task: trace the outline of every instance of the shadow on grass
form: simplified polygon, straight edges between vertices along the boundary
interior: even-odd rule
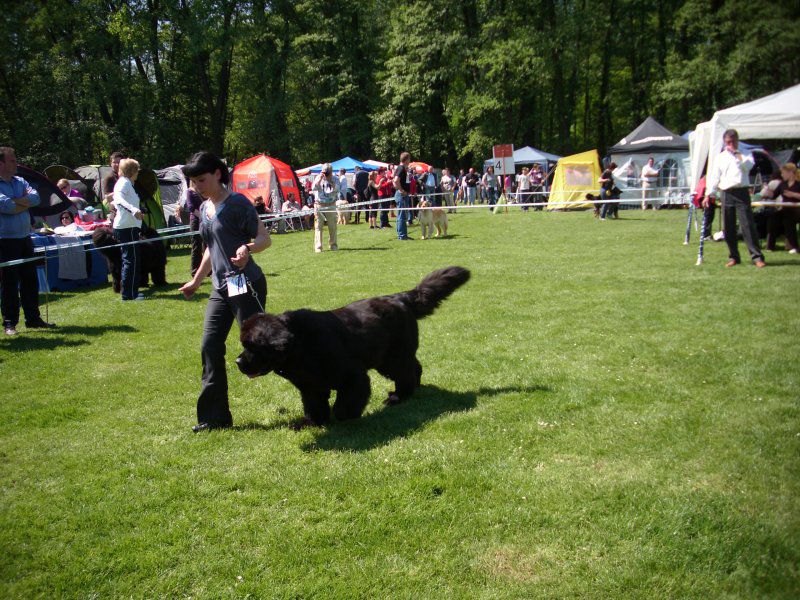
[[[796,267],[800,267],[800,261],[785,259],[781,260],[781,259],[774,260],[768,256],[767,268],[776,267],[792,266]]]
[[[347,247],[340,247],[337,252],[346,252],[367,251],[371,251],[375,250],[382,251],[388,250],[389,248],[382,246],[371,246],[367,247],[355,247],[351,248]]]
[[[187,300],[179,290],[183,286],[185,282],[178,283],[169,283],[164,286],[160,286],[156,288],[150,288],[152,292],[147,295],[148,299],[169,300],[179,300],[185,302],[190,301],[198,301],[208,299],[210,292],[196,291],[193,295],[191,299]],[[191,279],[187,276],[186,280],[187,282]]]
[[[53,350],[57,348],[80,346],[90,344],[87,340],[82,338],[87,336],[94,337],[101,336],[111,332],[124,332],[129,333],[138,331],[134,327],[127,325],[93,326],[86,325],[82,326],[67,325],[47,330],[22,330],[17,336],[0,338],[0,350],[16,351],[21,350],[27,351],[32,350]],[[64,339],[64,336],[80,335],[82,339]]]
[[[62,300],[85,294],[99,291],[111,287],[111,283],[107,282],[102,284],[92,285],[80,286],[67,291],[52,290],[46,293],[41,290],[39,297],[40,306],[43,307],[47,304],[54,304]]]
[[[411,399],[398,405],[388,406],[358,419],[342,422],[334,422],[326,428],[320,428],[315,440],[303,446],[304,451],[328,450],[335,451],[366,451],[386,444],[397,438],[406,436],[445,414],[468,411],[475,407],[478,397],[486,397],[510,393],[550,392],[551,388],[544,386],[513,386],[494,388],[481,388],[476,391],[458,392],[450,391],[431,385],[422,385],[414,394]],[[279,426],[292,426],[290,422],[277,424]]]

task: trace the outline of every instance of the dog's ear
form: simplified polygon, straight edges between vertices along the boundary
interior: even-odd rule
[[[271,342],[274,348],[280,352],[284,352],[288,349],[292,342],[294,337],[286,323],[280,318],[276,318],[272,324],[270,335],[271,335]]]
[[[246,320],[242,326],[240,337],[243,344],[247,343],[254,346],[271,347],[281,352],[286,350],[291,342],[293,337],[289,329],[281,318],[277,316],[265,313],[261,313],[252,316]]]

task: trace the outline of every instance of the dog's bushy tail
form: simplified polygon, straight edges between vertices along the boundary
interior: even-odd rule
[[[468,281],[470,277],[470,271],[464,268],[456,266],[451,266],[433,272],[428,275],[412,290],[406,292],[406,301],[417,318],[422,318],[431,314],[439,305],[459,287]]]

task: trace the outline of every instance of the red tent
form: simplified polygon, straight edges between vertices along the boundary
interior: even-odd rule
[[[424,173],[428,171],[431,166],[426,163],[417,161],[409,163],[409,167],[419,174]]]
[[[260,195],[269,207],[272,190],[280,189],[284,201],[288,198],[288,194],[292,194],[297,202],[303,202],[297,180],[290,166],[276,159],[264,154],[260,154],[245,160],[236,165],[233,170],[232,179],[233,191],[244,195],[252,202]]]

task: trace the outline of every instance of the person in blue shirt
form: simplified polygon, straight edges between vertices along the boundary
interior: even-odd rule
[[[31,224],[29,208],[38,206],[41,201],[37,191],[24,179],[16,175],[17,167],[17,159],[14,149],[9,147],[0,147],[0,263],[10,261],[34,257],[33,243],[30,237]],[[38,304],[39,289],[36,268],[32,261],[20,265],[0,267],[0,285],[2,289],[0,296],[0,310],[2,316],[5,335],[16,335],[21,303],[25,315],[26,327],[31,329],[56,327],[42,319]]]

